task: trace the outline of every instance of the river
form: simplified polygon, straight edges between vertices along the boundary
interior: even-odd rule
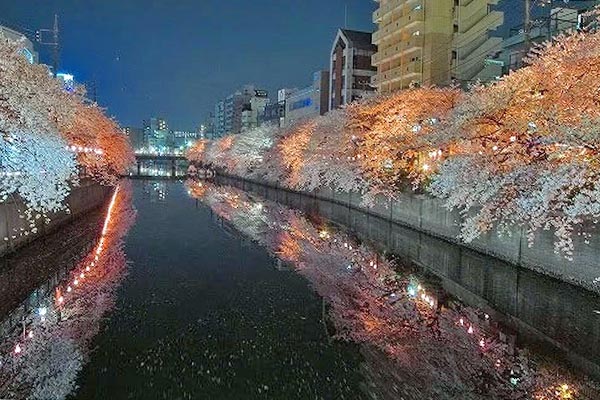
[[[506,327],[499,311],[498,315],[454,298],[434,276],[393,256],[387,257],[361,241],[358,236],[315,212],[304,213],[234,188],[201,181],[189,182],[141,180],[122,183],[108,209],[85,217],[76,227],[68,227],[5,262],[4,269],[17,276],[15,282],[29,282],[31,264],[56,265],[33,282],[16,290],[4,290],[3,343],[0,370],[0,398],[23,393],[32,398],[119,399],[422,399],[593,398],[595,384],[552,351],[521,344],[517,333]],[[583,301],[575,294],[572,304],[598,304],[595,296]],[[73,249],[71,257],[64,261],[65,248]],[[599,329],[597,318],[587,328]]]

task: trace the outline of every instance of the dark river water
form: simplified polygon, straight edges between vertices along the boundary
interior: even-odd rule
[[[307,399],[361,399],[358,346],[330,340],[324,328],[321,298],[312,290],[305,279],[291,271],[279,271],[275,260],[262,248],[231,229],[225,229],[210,208],[189,197],[183,185],[176,183],[136,183],[133,190],[138,219],[126,238],[125,251],[131,263],[127,277],[119,290],[116,306],[105,326],[94,342],[97,348],[78,381],[81,386],[74,398],[82,399],[151,398],[178,399],[290,398]]]
[[[350,232],[314,212],[304,213],[235,188],[202,181],[134,181],[123,183],[107,206],[3,261],[0,276],[11,277],[1,288],[2,314],[0,357],[0,398],[69,399],[524,399],[550,400],[599,398],[596,383],[562,357],[552,346],[526,344],[501,316],[455,299],[435,277],[392,256],[383,256]],[[561,335],[570,330],[561,320],[577,324],[571,339],[574,349],[590,348],[589,362],[597,362],[599,322],[557,313],[548,326],[561,326]],[[533,277],[529,279],[569,294],[570,302],[590,315],[598,301],[595,295]]]

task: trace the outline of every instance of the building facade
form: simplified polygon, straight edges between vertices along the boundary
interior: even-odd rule
[[[257,89],[252,85],[245,85],[243,88],[237,91],[215,105],[214,122],[214,137],[222,137],[229,134],[237,134],[241,133],[243,116],[244,111],[250,111],[250,113],[246,113],[246,118],[245,122],[249,125],[258,125],[258,116],[261,112],[261,110],[268,101],[268,93],[263,90]],[[253,103],[256,111],[251,110]]]
[[[182,131],[171,131],[169,135],[169,145],[168,147],[178,151],[182,151],[192,146],[195,141],[200,138],[198,132]]]
[[[216,103],[214,111],[214,123],[213,121],[214,129],[214,137],[219,138],[225,136],[226,132],[225,127],[225,101],[220,101]]]
[[[555,36],[566,31],[585,29],[591,21],[588,12],[600,4],[600,1],[582,1],[572,0],[559,7],[555,7],[551,9],[548,15],[536,18],[535,23],[530,27],[527,38],[523,24],[510,30],[508,35],[502,43],[502,48],[500,52],[487,60],[489,75],[497,77],[523,66],[523,60],[530,50],[531,46],[550,40]]]
[[[313,81],[311,85],[305,88],[291,92],[286,94],[285,103],[284,124],[280,126],[288,126],[300,120],[323,115],[329,111],[329,71],[318,71],[313,74]]]
[[[272,124],[276,126],[280,127],[284,126],[285,116],[286,101],[284,99],[283,101],[279,101],[268,104],[261,115],[259,115],[259,125],[266,124]]]
[[[144,129],[135,127],[124,127],[123,132],[128,139],[134,151],[142,150],[146,145],[144,142]]]
[[[376,0],[380,6],[373,14],[373,21],[378,27],[373,36],[373,42],[379,50],[372,56],[372,63],[376,66],[377,72],[371,82],[382,94],[415,86],[447,85],[453,82],[466,83],[480,78],[489,54],[496,52],[501,48],[502,39],[498,37],[491,37],[490,33],[504,23],[504,13],[490,9],[500,0]]]
[[[375,90],[371,83],[371,79],[376,73],[376,69],[372,64],[371,59],[378,49],[372,42],[372,33],[344,29],[340,29],[337,34],[332,47],[330,59],[329,100],[328,109],[335,109],[351,102],[362,98]]]
[[[5,40],[18,41],[22,41],[23,46],[22,53],[31,64],[35,64],[39,63],[39,54],[35,50],[33,43],[23,34],[7,27],[0,25],[0,38],[4,38]]]
[[[164,152],[167,150],[169,137],[169,131],[167,122],[163,118],[157,117],[152,117],[149,121],[145,121],[144,125],[144,140],[146,144],[145,148],[151,151]]]
[[[260,115],[264,114],[265,108],[270,102],[267,91],[261,90],[255,90],[254,95],[250,99],[248,103],[244,105],[242,113],[242,125],[241,130],[242,132],[250,130],[258,127],[260,123]]]

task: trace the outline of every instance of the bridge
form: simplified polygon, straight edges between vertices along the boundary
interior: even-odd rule
[[[185,163],[187,168],[187,160],[183,153],[136,153],[135,156],[137,168],[137,176],[146,176],[142,174],[142,165],[146,162],[153,162],[170,163],[170,178],[177,178],[177,169],[178,163]],[[152,174],[147,176],[153,176]]]

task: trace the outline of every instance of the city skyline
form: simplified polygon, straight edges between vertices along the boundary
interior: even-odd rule
[[[70,0],[56,0],[34,5],[32,1],[9,1],[1,7],[2,17],[0,24],[9,24],[29,35],[37,29],[51,27],[54,13],[58,13],[61,32],[61,69],[73,74],[80,83],[95,83],[99,103],[124,126],[137,126],[150,115],[163,115],[176,129],[193,130],[206,118],[216,102],[245,84],[252,83],[265,88],[272,97],[280,87],[305,86],[311,73],[327,67],[331,43],[338,28],[344,25],[345,4],[348,10],[348,25],[355,29],[372,30],[371,13],[376,3],[362,0],[303,1],[300,7],[281,7],[279,1],[263,0],[253,2],[237,1],[222,2],[211,0],[203,2],[181,1],[174,5],[164,1],[143,2],[138,0],[124,2],[110,1],[86,5]],[[52,64],[47,49],[41,48],[42,62]],[[305,29],[305,22],[310,22],[312,29]]]
[[[149,6],[138,0],[123,2],[110,1],[84,7],[73,0],[54,0],[26,8],[28,1],[10,1],[3,6],[1,23],[15,28],[32,37],[37,29],[51,27],[54,13],[59,15],[61,34],[61,70],[72,73],[79,82],[86,84],[96,92],[98,102],[124,126],[139,126],[149,115],[164,115],[177,130],[196,130],[214,108],[214,103],[246,84],[254,84],[268,90],[271,98],[276,98],[277,90],[286,87],[305,87],[312,72],[328,68],[331,45],[339,28],[345,25],[346,8],[348,29],[374,31],[371,16],[376,7],[376,2],[360,0],[303,1],[301,7],[281,8],[278,1],[264,0],[250,3],[235,1],[224,4],[211,0],[199,5],[189,1],[178,2],[177,6],[168,6],[167,2],[153,1]],[[505,28],[520,22],[518,6],[507,10]],[[39,46],[42,62],[51,64],[51,55],[48,49]],[[231,17],[230,21],[236,29],[229,29],[220,16],[224,14]],[[181,37],[193,39],[178,46],[167,46],[170,41],[181,41]],[[304,21],[311,21],[311,30],[304,29]],[[241,28],[245,33],[241,41],[238,33]],[[211,65],[206,60],[206,54],[210,55]],[[88,52],[90,46],[97,51]]]

